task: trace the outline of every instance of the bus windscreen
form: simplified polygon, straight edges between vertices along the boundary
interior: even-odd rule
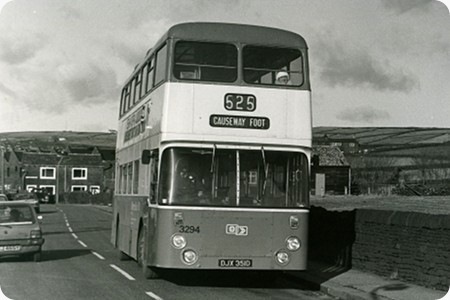
[[[308,191],[309,187],[308,164],[306,156],[301,153],[291,152],[256,150],[203,149],[169,148],[163,155],[162,160],[160,194],[160,204],[169,205],[215,206],[232,207],[297,208],[308,206]]]

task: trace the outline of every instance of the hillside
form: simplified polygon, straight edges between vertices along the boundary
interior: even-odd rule
[[[85,132],[63,131],[51,131],[35,132],[32,131],[28,132],[22,132],[0,133],[0,144],[6,147],[12,147],[16,149],[26,149],[30,150],[45,149],[53,147],[61,148],[70,147],[88,147],[111,148],[115,148],[116,136],[116,132]]]
[[[450,158],[450,128],[436,128],[398,127],[317,127],[313,129],[313,142],[326,139],[332,141],[353,141],[357,143],[361,154],[362,153],[374,155],[393,156],[418,156]]]
[[[450,128],[386,127],[315,127],[313,130],[313,143],[325,139],[332,141],[353,141],[357,143],[361,152],[368,153],[373,155],[402,156],[421,156],[426,155],[436,157],[440,156],[449,157],[450,149]],[[116,136],[116,132],[86,132],[64,131],[46,131],[40,132],[31,131],[27,132],[20,132],[0,133],[0,144],[24,148],[40,148],[74,146],[91,146],[106,148],[115,148]]]

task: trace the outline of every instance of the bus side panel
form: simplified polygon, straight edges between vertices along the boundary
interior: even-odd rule
[[[115,195],[114,198],[113,208],[112,243],[121,251],[128,254],[129,252],[128,242],[129,238],[129,219],[126,217],[129,216],[129,211],[127,203],[124,196]]]
[[[307,266],[308,210],[282,211],[234,210],[200,209],[169,209],[165,208],[154,211],[152,242],[149,252],[150,258],[148,262],[150,266],[169,268],[219,269],[233,269],[241,267],[226,264],[225,261],[243,260],[250,264],[245,266],[246,269],[270,270],[304,270]],[[182,259],[182,252],[189,249],[194,250],[199,256],[198,261],[191,265],[183,264]],[[175,234],[181,234],[186,238],[187,246],[180,250],[174,248],[171,244],[171,237]],[[299,238],[301,245],[300,249],[295,251],[286,250],[286,239],[293,236]],[[290,262],[285,265],[278,264],[275,260],[275,254],[279,251],[284,251],[289,254]],[[299,222],[294,228],[290,228],[290,216],[296,216]]]
[[[117,245],[117,248],[131,257],[136,259],[137,241],[144,208],[146,204],[146,197],[140,196],[136,196],[116,195],[114,200],[112,236],[111,240],[114,245]],[[117,219],[120,222],[117,224]]]

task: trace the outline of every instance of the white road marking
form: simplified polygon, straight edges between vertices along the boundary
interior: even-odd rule
[[[110,266],[121,274],[128,279],[128,280],[133,281],[136,279],[130,275],[126,272],[121,269],[115,265],[114,264],[110,264]]]
[[[156,300],[162,300],[164,299],[160,297],[152,292],[146,292],[147,295]]]
[[[101,260],[105,260],[105,258],[96,252],[94,251],[92,251],[90,252]]]
[[[71,228],[69,223],[65,214],[64,215],[65,221],[68,228],[69,232],[71,232],[73,237],[77,240],[79,244],[86,248],[88,247],[85,243],[80,240],[79,240],[78,236],[74,233],[73,234],[73,229]],[[91,251],[91,253],[101,260],[105,260],[105,258],[99,254],[93,251]],[[2,299],[0,298],[0,300],[4,300]],[[131,279],[134,280],[134,279],[135,278]],[[132,278],[131,275],[130,277]],[[1,293],[1,289],[0,291]]]
[[[80,240],[77,240],[79,244],[80,244],[84,247],[87,248],[88,247],[85,243]]]

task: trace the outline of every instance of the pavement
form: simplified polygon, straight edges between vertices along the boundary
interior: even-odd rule
[[[297,272],[294,275],[311,284],[325,293],[331,296],[346,300],[374,299],[387,300],[432,300],[441,299],[448,293],[444,300],[450,300],[450,286],[448,291],[441,291],[428,288],[411,283],[394,280],[354,269],[347,270],[342,268],[331,266],[323,263],[310,261],[308,264],[308,270],[304,272]],[[390,196],[370,196],[366,197],[350,196],[329,196],[323,197],[311,196],[311,205],[319,206],[331,210],[337,210],[341,211],[357,209],[375,209],[417,212],[430,214],[445,215],[450,215],[450,196],[418,197]],[[447,282],[450,284],[450,277]]]
[[[443,298],[447,292],[435,290],[417,285],[396,280],[391,280],[386,278],[352,269],[346,270],[341,267],[335,267],[319,262],[308,262],[308,271],[298,272],[294,272],[287,274],[295,278],[298,278],[307,283],[312,287],[319,290],[324,293],[337,298],[347,300],[379,300],[433,300]],[[447,296],[444,300],[450,300],[450,287]]]
[[[308,271],[290,272],[286,274],[293,280],[300,279],[309,286],[333,297],[344,300],[440,300],[450,300],[450,286],[448,292],[436,290],[417,285],[410,283],[390,279],[354,269],[347,269],[340,267],[336,267],[325,263],[310,261],[308,267]],[[113,211],[111,206],[94,206],[100,209],[109,212]],[[449,294],[443,299],[447,293]]]

